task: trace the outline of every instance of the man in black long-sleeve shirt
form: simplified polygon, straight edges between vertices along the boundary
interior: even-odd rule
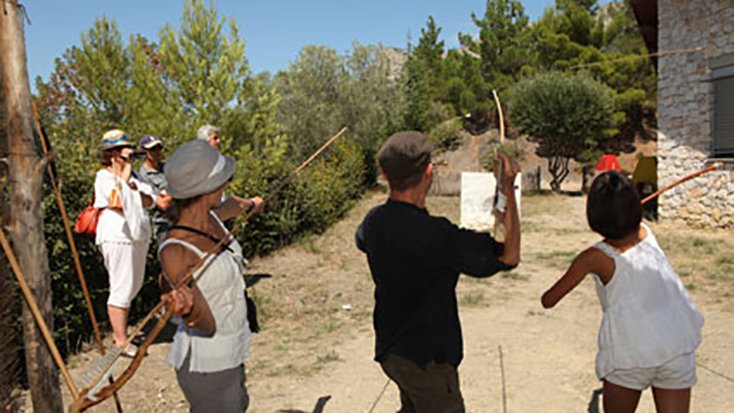
[[[459,386],[457,368],[463,357],[462,336],[455,289],[461,273],[476,277],[488,277],[500,271],[509,270],[518,265],[520,256],[520,229],[514,194],[514,179],[519,170],[517,164],[504,154],[500,154],[504,168],[506,212],[504,218],[507,239],[504,244],[497,243],[489,234],[460,229],[446,218],[431,216],[425,208],[425,199],[432,182],[433,165],[429,159],[433,145],[419,132],[401,132],[390,137],[379,153],[380,168],[391,186],[388,202],[371,210],[357,230],[356,239],[358,248],[366,253],[375,285],[374,327],[376,334],[376,360],[400,389],[402,407],[399,413],[464,413],[464,405]]]

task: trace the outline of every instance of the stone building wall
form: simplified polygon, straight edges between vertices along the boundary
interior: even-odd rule
[[[713,84],[710,80],[712,59],[734,54],[734,0],[658,0],[658,43],[660,52],[701,47],[709,49],[692,53],[667,55],[659,57],[658,76],[658,121],[659,131],[658,150],[659,162],[658,167],[659,187],[663,187],[683,177],[709,166],[713,145]],[[685,222],[696,226],[734,228],[734,158],[727,161],[722,169],[692,180],[663,195],[660,200],[660,216],[664,219]]]

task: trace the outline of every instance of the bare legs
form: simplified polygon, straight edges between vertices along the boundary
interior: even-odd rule
[[[634,413],[637,407],[641,395],[641,391],[631,389],[616,385],[604,379],[603,390],[603,405],[605,413]]]
[[[690,406],[691,388],[683,389],[663,389],[653,388],[653,395],[655,402],[657,411],[660,413],[688,413]]]
[[[605,413],[634,413],[637,407],[641,395],[641,391],[631,389],[616,385],[605,380],[603,387],[603,404]],[[690,404],[691,388],[683,389],[666,389],[652,388],[657,413],[689,413]]]
[[[108,305],[107,308],[109,317],[113,332],[114,344],[119,347],[127,340],[127,325],[129,309]]]

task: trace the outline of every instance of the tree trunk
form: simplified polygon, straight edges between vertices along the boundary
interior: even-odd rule
[[[16,0],[3,0],[0,12],[0,51],[2,59],[3,87],[7,117],[7,131],[9,155],[9,179],[12,183],[10,201],[11,211],[10,233],[18,260],[47,325],[53,330],[53,317],[49,271],[44,235],[42,200],[42,183],[44,163],[34,145],[29,83],[26,60],[22,15]],[[21,320],[23,325],[27,374],[32,397],[34,413],[64,413],[58,377],[59,373],[40,331],[37,327],[27,305],[23,305]]]
[[[581,192],[584,194],[588,194],[590,189],[591,184],[593,180],[594,170],[594,165],[583,165],[582,168],[582,181]]]
[[[19,313],[16,307],[16,295],[14,291],[14,285],[4,256],[0,255],[0,306],[0,411],[14,413],[19,410],[16,401],[17,397],[15,391],[19,381],[19,356],[14,325]],[[7,177],[8,173],[7,164],[4,160],[8,155],[6,129],[4,99],[2,93],[2,81],[0,76],[0,227],[3,227],[9,223],[8,192]],[[2,67],[2,61],[0,61],[0,72]]]
[[[557,193],[561,193],[561,186],[563,181],[569,173],[569,163],[570,159],[566,157],[560,156],[552,156],[548,158],[548,170],[552,177],[550,184],[552,190]]]

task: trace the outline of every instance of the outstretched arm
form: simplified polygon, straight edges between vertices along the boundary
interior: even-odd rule
[[[264,207],[264,202],[262,198],[256,197],[247,199],[236,196],[231,196],[224,200],[220,206],[214,209],[215,214],[223,221],[226,221],[242,214],[250,212],[253,209],[255,214],[261,212]]]
[[[614,272],[614,261],[597,248],[591,247],[581,253],[576,257],[567,271],[550,289],[543,294],[541,301],[544,308],[552,308],[571,291],[579,285],[586,275],[593,273],[603,275],[605,279],[611,279],[611,276]]]

